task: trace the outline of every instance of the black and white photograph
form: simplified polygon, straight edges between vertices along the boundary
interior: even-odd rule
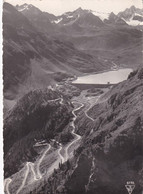
[[[3,175],[2,194],[143,194],[143,4],[142,0],[3,0],[2,5],[2,61],[3,103],[2,117],[3,123],[2,131],[3,151]]]

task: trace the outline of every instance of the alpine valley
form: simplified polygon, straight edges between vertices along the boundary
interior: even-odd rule
[[[31,4],[26,4],[14,6],[5,2],[3,5],[3,72],[4,86],[3,90],[4,98],[4,125],[3,129],[4,147],[4,194],[11,194],[126,194],[127,192],[135,194],[142,194],[143,188],[143,62],[142,58],[143,50],[142,46],[143,24],[143,10],[133,6],[117,14],[111,13],[101,13],[94,10],[86,10],[79,8],[72,12],[67,12],[59,16],[44,12]],[[110,79],[103,84],[100,79],[100,75],[105,81],[105,72],[107,77],[121,71],[128,72],[117,81],[119,75],[114,77],[114,84]],[[91,84],[85,79],[85,83],[78,83],[78,78],[85,78],[90,76],[97,75],[99,79],[97,84],[94,79]]]

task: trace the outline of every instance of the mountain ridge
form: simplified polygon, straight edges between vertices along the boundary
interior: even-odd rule
[[[65,25],[63,21],[62,20],[66,18],[64,17],[75,18],[75,15],[79,16],[78,17],[83,15],[89,13],[94,15],[100,19],[104,22],[106,22],[108,19],[111,13],[107,13],[101,12],[94,10],[89,10],[83,9],[80,7],[73,11],[66,12],[58,16],[53,15],[55,14],[50,14],[47,12],[43,12],[39,9],[32,5],[26,4],[22,4],[24,5],[18,5],[16,6],[17,10],[21,11],[22,12],[26,15],[28,12],[29,14],[28,9],[33,9],[38,10],[39,13],[47,14],[47,19],[50,20],[51,23],[62,24],[64,24]],[[116,18],[118,17],[118,20],[120,20],[119,25],[121,21],[122,24],[124,23],[124,24],[130,20],[134,15],[138,13],[141,17],[143,14],[143,10],[139,8],[134,7],[136,6],[131,6],[131,7],[126,9],[123,11],[121,11],[117,14],[115,14]],[[131,21],[129,24],[130,25],[132,25]],[[49,19],[48,17],[49,14]],[[139,22],[138,24],[140,24]],[[32,13],[32,10],[31,11]]]

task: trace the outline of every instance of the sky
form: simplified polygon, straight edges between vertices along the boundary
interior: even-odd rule
[[[21,5],[25,3],[34,5],[35,6],[39,8],[40,10],[55,14],[55,15],[59,15],[64,13],[68,11],[72,11],[80,7],[83,9],[90,9],[94,11],[98,11],[108,13],[113,12],[116,14],[121,11],[123,11],[127,8],[132,7],[130,6],[134,5],[139,8],[142,8],[143,3],[142,2],[143,0],[3,0],[13,5],[17,5],[17,4]]]

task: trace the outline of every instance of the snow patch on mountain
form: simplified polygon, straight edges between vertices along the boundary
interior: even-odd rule
[[[23,12],[24,10],[28,10],[33,6],[30,4],[31,5],[25,4],[24,5],[20,7],[22,8],[17,10],[20,12]]]
[[[26,5],[21,9],[19,9],[19,12],[21,12],[25,10],[28,10],[30,8],[28,7],[30,6]]]
[[[63,20],[63,18],[60,18],[58,19],[50,22],[57,24]]]
[[[67,18],[73,18],[75,16],[71,15],[68,15]]]
[[[70,25],[77,21],[80,16],[79,13],[76,18],[75,18],[71,21],[67,22],[69,23],[65,23],[62,25],[66,26]]]
[[[110,14],[110,13],[101,12],[95,11],[90,10],[90,12],[96,16],[97,16],[103,21],[105,20],[103,19],[108,19]]]
[[[143,18],[143,15],[136,13],[132,15],[132,16],[129,20],[125,20],[122,16],[121,20],[122,19],[129,25],[134,26],[143,25],[143,22],[139,21],[140,20],[136,20],[132,19],[135,17],[133,16],[138,16]]]
[[[131,19],[130,21],[126,21],[127,24],[133,26],[143,25],[143,22],[137,20],[133,20]]]
[[[139,14],[140,13],[135,13],[135,16],[138,16],[143,17],[143,15]]]

